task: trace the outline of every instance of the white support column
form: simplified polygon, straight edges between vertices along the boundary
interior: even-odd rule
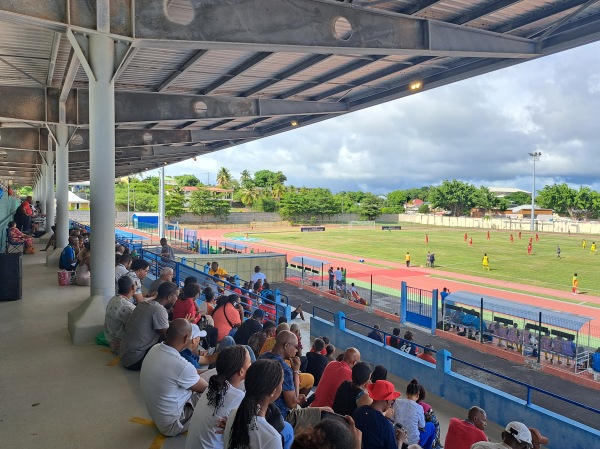
[[[159,171],[159,187],[158,210],[159,214],[158,221],[158,234],[160,238],[165,237],[165,195],[164,172],[164,167],[161,167]]]
[[[59,117],[60,123],[56,127],[57,144],[56,153],[56,239],[57,249],[62,249],[68,245],[69,230],[68,217],[68,128],[66,124],[65,115],[65,107],[64,103],[59,103]]]
[[[55,220],[54,189],[54,154],[51,150],[47,154],[47,164],[43,166],[44,171],[45,171],[44,175],[46,183],[45,193],[46,222],[49,230],[50,226],[54,225]]]
[[[92,237],[91,265],[93,269],[91,280],[91,296],[102,296],[105,305],[115,292],[115,264],[114,260],[115,242],[115,123],[114,84],[111,82],[114,68],[114,42],[110,37],[102,35],[89,35],[90,64],[96,79],[89,79],[90,152],[91,229]]]
[[[41,166],[41,173],[40,177],[37,182],[38,192],[39,197],[37,198],[40,202],[41,206],[41,213],[45,215],[46,213],[46,186],[47,180],[46,182],[45,164]]]

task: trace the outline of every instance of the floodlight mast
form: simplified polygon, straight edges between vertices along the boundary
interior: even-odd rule
[[[530,230],[534,232],[535,204],[535,164],[539,159],[539,157],[543,154],[538,151],[532,152],[528,153],[531,158],[533,162],[533,175],[532,182],[533,186],[532,190],[531,211],[531,219]]]

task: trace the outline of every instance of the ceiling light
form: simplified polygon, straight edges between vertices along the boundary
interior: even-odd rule
[[[298,126],[298,122],[297,120],[293,120],[290,122],[291,126],[295,127]]]
[[[414,91],[416,90],[420,90],[422,87],[422,81],[418,80],[419,81],[414,81],[410,83],[409,84],[409,89]]]
[[[8,173],[11,174],[11,175],[17,173],[13,170],[9,170]]]

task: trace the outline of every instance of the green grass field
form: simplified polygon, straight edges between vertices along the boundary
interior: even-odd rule
[[[540,241],[535,243],[535,233],[522,231],[522,240],[518,240],[518,232],[513,231],[514,243],[509,242],[510,231],[490,230],[491,241],[486,240],[487,229],[457,229],[436,227],[420,228],[411,227],[396,231],[382,231],[380,227],[369,229],[349,229],[343,228],[329,228],[324,232],[313,232],[301,233],[299,228],[269,232],[252,232],[251,237],[267,240],[274,243],[282,243],[351,255],[357,259],[378,259],[384,261],[403,262],[405,253],[410,252],[412,266],[425,265],[427,250],[435,254],[435,266],[441,270],[569,291],[573,273],[578,272],[580,291],[593,295],[600,295],[600,250],[594,256],[589,252],[594,236],[586,236],[587,250],[582,249],[582,237],[539,233]],[[481,261],[485,252],[490,258],[491,271],[483,271]],[[465,231],[473,240],[472,248],[463,241]],[[526,249],[530,237],[533,237],[533,251],[529,256]],[[557,259],[556,250],[558,244],[561,249],[561,259]],[[425,234],[429,235],[429,245],[425,244]],[[229,236],[239,236],[244,234],[233,233]]]

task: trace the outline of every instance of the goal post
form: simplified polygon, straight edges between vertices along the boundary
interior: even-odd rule
[[[347,228],[350,229],[360,229],[362,228],[367,229],[371,229],[375,228],[377,222],[373,221],[362,221],[358,220],[356,221],[349,221],[348,224]]]

